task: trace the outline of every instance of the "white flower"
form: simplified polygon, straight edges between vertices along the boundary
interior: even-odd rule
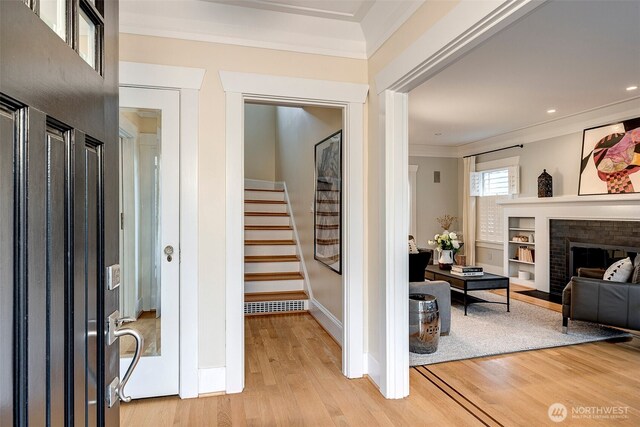
[[[434,239],[435,240],[436,240],[441,236],[439,234],[435,234]]]
[[[460,244],[458,240],[452,240],[452,244],[455,249],[459,249],[460,248]]]
[[[449,232],[449,237],[454,240],[456,240],[458,237],[456,233],[452,232],[450,234]]]

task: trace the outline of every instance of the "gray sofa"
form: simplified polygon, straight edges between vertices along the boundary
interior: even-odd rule
[[[420,282],[409,282],[409,293],[429,294],[435,296],[437,300],[441,322],[441,335],[449,335],[451,324],[451,295],[450,284],[445,281],[422,281]]]
[[[602,273],[596,273],[591,269],[579,269],[579,277],[574,276],[564,289],[562,298],[563,308],[563,332],[567,333],[569,319],[574,320],[588,321],[609,326],[635,330],[640,330],[640,284],[606,281],[602,279]]]

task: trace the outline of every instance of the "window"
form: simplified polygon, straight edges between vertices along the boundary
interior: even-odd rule
[[[471,196],[478,196],[476,208],[476,240],[482,242],[489,242],[502,243],[503,237],[503,208],[497,201],[510,197],[509,195],[518,193],[519,181],[519,170],[518,166],[504,166],[478,172],[471,174]],[[478,165],[479,169],[483,165]]]

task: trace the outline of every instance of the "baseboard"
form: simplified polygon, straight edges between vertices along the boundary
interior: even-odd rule
[[[224,392],[226,389],[226,371],[225,367],[218,367],[216,368],[202,368],[198,369],[199,383],[198,391],[199,395],[213,393]]]
[[[380,388],[380,366],[378,361],[369,353],[364,353],[364,372],[377,387]]]
[[[311,299],[309,307],[310,313],[318,322],[333,338],[342,348],[343,327],[341,322],[325,307],[315,299]]]

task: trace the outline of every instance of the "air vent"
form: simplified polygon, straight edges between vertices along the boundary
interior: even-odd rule
[[[306,311],[305,300],[286,300],[284,301],[276,301],[254,302],[245,303],[244,308],[244,314],[255,314],[270,313],[285,312]]]

